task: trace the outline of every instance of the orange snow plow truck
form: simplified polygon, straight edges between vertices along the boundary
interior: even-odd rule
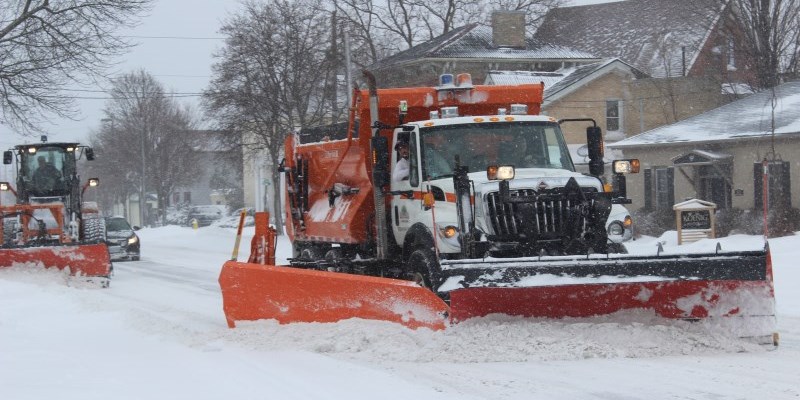
[[[16,159],[16,190],[10,182],[0,182],[0,194],[10,192],[16,199],[15,204],[0,204],[0,227],[2,231],[0,238],[0,267],[11,267],[17,265],[29,265],[68,270],[71,275],[85,278],[104,287],[108,287],[111,270],[111,262],[105,239],[105,223],[95,203],[82,201],[83,194],[88,187],[97,185],[99,181],[95,177],[82,183],[77,172],[77,160],[85,155],[88,160],[94,160],[93,149],[75,143],[48,143],[44,135],[41,143],[18,145],[3,154],[4,165],[12,164]]]
[[[294,251],[287,265],[275,266],[274,261],[226,262],[219,276],[228,326],[244,320],[274,319],[280,322],[328,322],[351,318],[394,321],[410,327],[444,328],[447,324],[497,313],[516,316],[553,318],[590,317],[643,309],[665,318],[695,320],[709,318],[746,321],[735,334],[772,342],[775,322],[772,277],[768,249],[700,254],[628,255],[623,244],[611,240],[605,228],[612,204],[626,204],[625,173],[638,172],[639,160],[620,160],[613,162],[612,185],[604,185],[603,136],[592,120],[559,120],[539,115],[544,85],[489,86],[473,85],[468,74],[444,75],[438,87],[376,89],[372,75],[364,73],[371,87],[355,92],[346,139],[299,144],[297,137],[287,138],[281,171],[285,173],[286,228]],[[576,172],[559,125],[564,122],[586,121],[590,174]],[[274,255],[274,238],[264,219],[257,227],[253,251]]]

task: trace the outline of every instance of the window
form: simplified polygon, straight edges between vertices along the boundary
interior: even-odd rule
[[[180,202],[180,198],[181,194],[178,192],[174,192],[172,198],[172,205],[176,205]]]
[[[773,161],[768,163],[768,176],[767,203],[769,208],[774,208],[779,207],[784,209],[788,209],[792,207],[791,196],[791,183],[790,167],[791,163],[786,161]],[[761,161],[754,163],[754,208],[757,210],[763,210],[764,198],[764,187],[763,183],[764,169]]]
[[[419,173],[419,165],[417,151],[417,139],[416,135],[411,134],[410,137],[409,169],[409,184],[413,187],[418,187],[420,182]]]
[[[645,204],[645,208],[650,209],[670,209],[674,204],[674,167],[654,167],[644,170]]]
[[[609,132],[614,132],[620,130],[621,125],[620,100],[607,100],[606,103],[606,130]]]
[[[189,191],[185,192],[184,193],[184,202],[187,203],[191,203],[191,192],[187,192]]]

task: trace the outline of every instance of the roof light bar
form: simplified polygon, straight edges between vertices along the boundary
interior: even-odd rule
[[[511,110],[510,114],[515,115],[524,115],[528,114],[528,106],[525,104],[511,104],[510,108]]]

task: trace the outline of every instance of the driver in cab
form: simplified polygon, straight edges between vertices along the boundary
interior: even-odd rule
[[[42,191],[50,191],[56,189],[61,179],[61,174],[59,170],[50,163],[47,162],[44,156],[39,156],[37,159],[38,165],[33,174],[33,186]]]
[[[398,154],[398,160],[392,174],[392,180],[397,182],[409,179],[410,168],[409,161],[409,143],[407,138],[399,138],[395,146],[395,149]]]

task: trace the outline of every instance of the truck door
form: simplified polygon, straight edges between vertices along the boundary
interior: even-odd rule
[[[405,132],[398,130],[394,138],[392,157],[392,176],[390,186],[392,196],[391,203],[391,223],[393,233],[398,245],[402,246],[405,235],[415,219],[413,215],[421,208],[419,197],[420,186],[419,155],[419,147],[415,132]]]

